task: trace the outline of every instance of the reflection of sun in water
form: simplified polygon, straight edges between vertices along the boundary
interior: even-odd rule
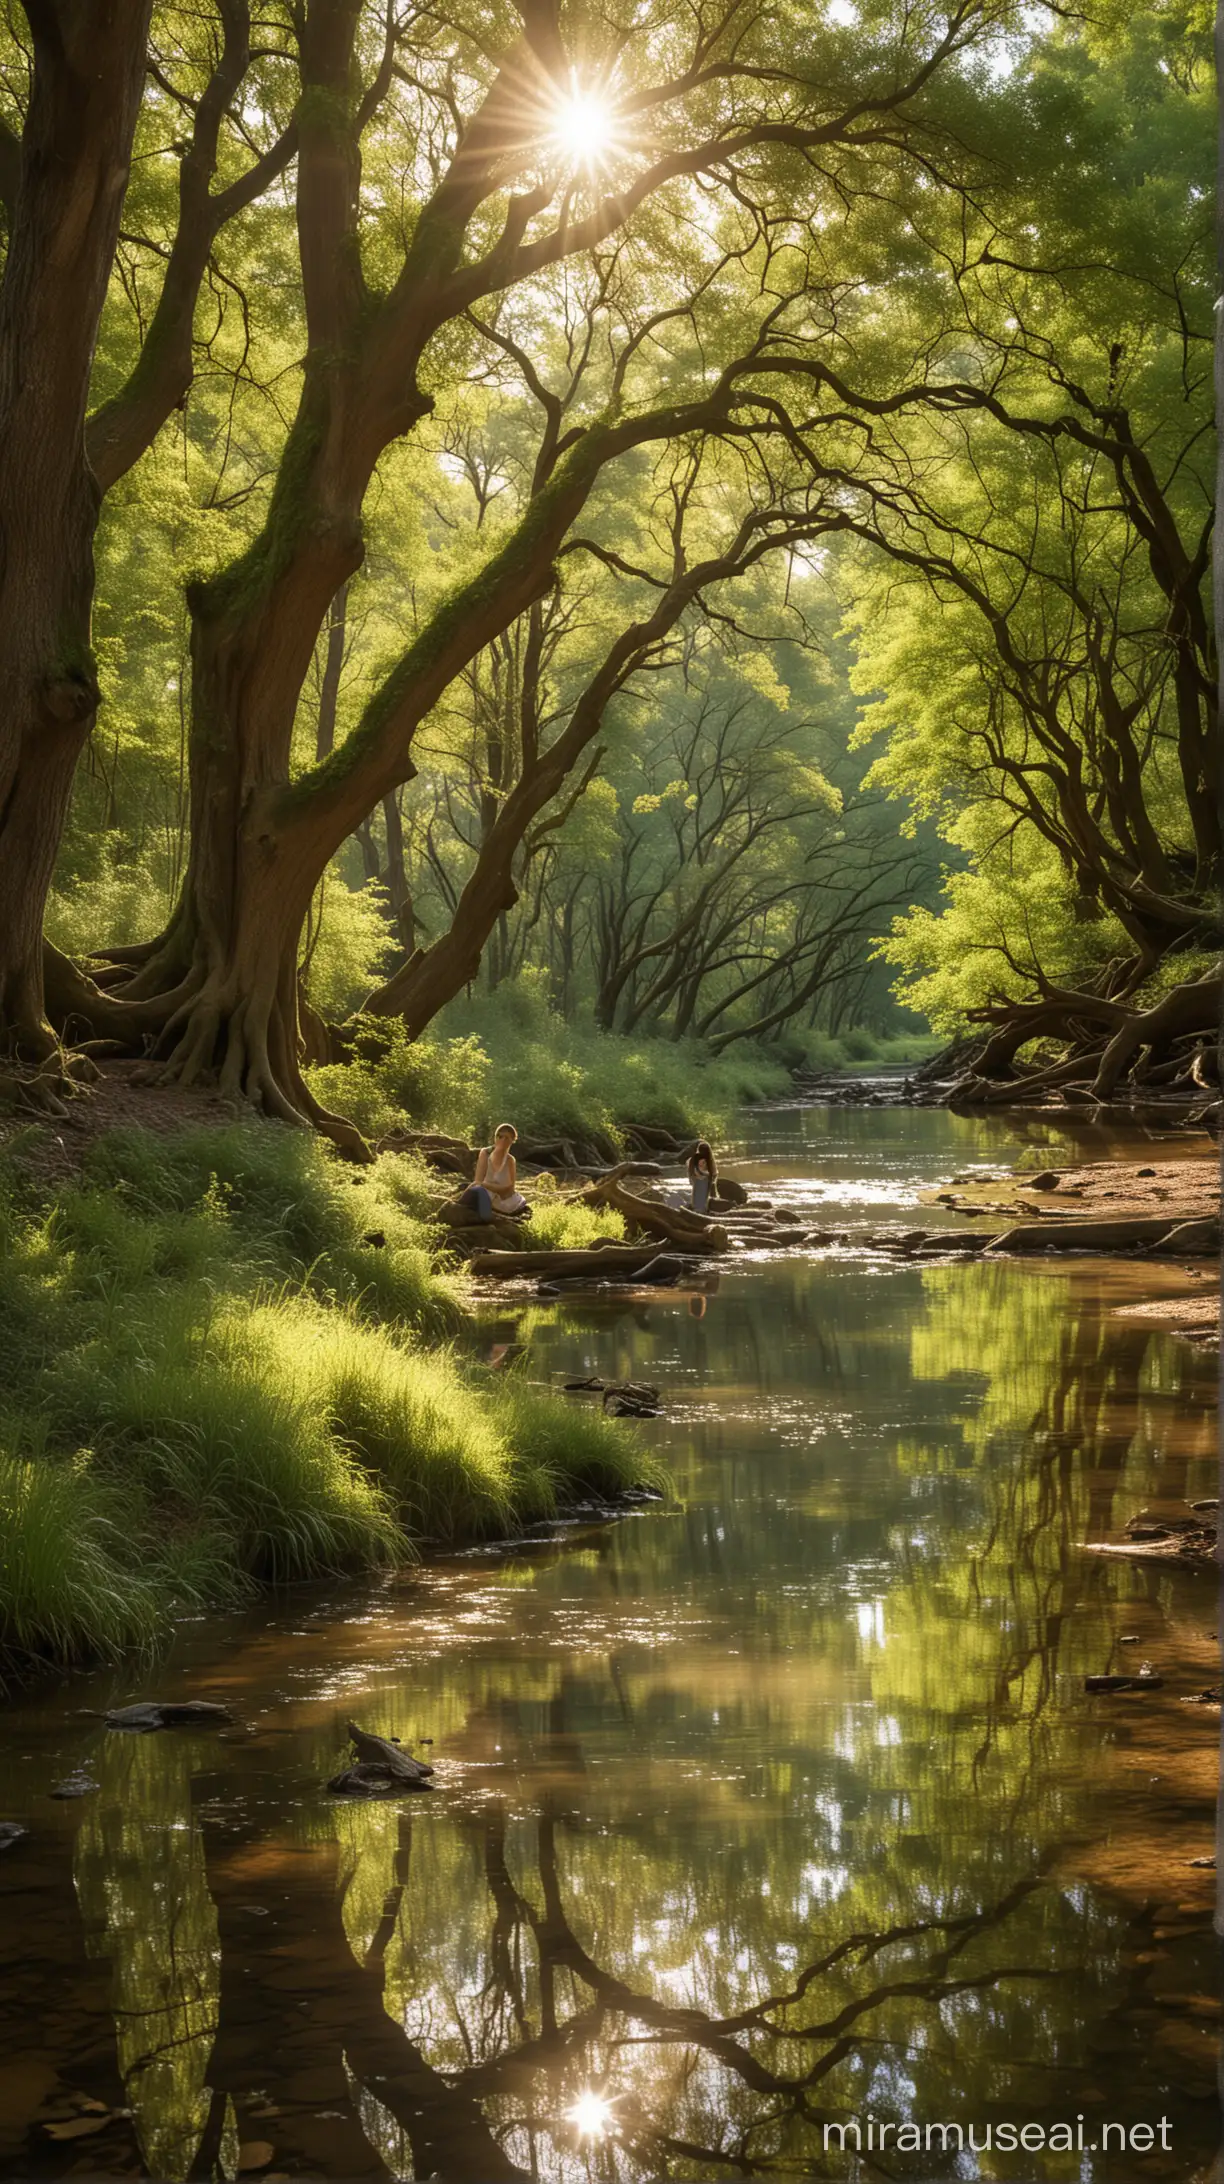
[[[578,2097],[572,2108],[567,2112],[566,2120],[573,2124],[580,2137],[598,2139],[604,2135],[612,2119],[613,2110],[612,2104],[592,2089],[586,2089]]]
[[[592,169],[603,164],[615,148],[617,130],[615,112],[606,97],[597,89],[585,87],[573,76],[569,92],[559,100],[550,118],[550,139],[555,152],[567,165]]]

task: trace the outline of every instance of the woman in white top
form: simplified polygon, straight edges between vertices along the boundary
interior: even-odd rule
[[[488,1202],[487,1218],[517,1215],[526,1209],[528,1201],[516,1190],[516,1164],[512,1149],[517,1137],[515,1127],[504,1122],[496,1131],[491,1148],[482,1149],[478,1158],[474,1184],[470,1189],[483,1193]]]

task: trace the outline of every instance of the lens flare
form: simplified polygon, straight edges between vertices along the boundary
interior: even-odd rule
[[[616,118],[611,104],[598,88],[586,87],[574,78],[568,93],[560,99],[550,118],[549,137],[555,154],[570,167],[594,169],[604,164],[615,147],[617,131]]]
[[[573,2106],[567,2113],[566,2118],[576,2129],[580,2137],[596,2139],[604,2136],[611,2122],[613,2113],[612,2103],[592,2089],[586,2089],[578,2097]]]

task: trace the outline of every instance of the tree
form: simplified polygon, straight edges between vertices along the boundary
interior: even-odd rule
[[[103,9],[47,0],[26,10],[32,41],[31,93],[19,143],[7,130],[2,143],[8,246],[0,292],[0,668],[0,1032],[19,1039],[35,1061],[46,1061],[53,1044],[44,1030],[40,985],[42,913],[74,770],[99,699],[89,642],[96,488],[85,456],[84,427],[93,351],[118,233],[123,194],[140,101],[150,0],[111,0]]]
[[[125,370],[86,423],[96,342],[118,246],[132,149],[141,119],[150,0],[109,0],[102,8],[42,0],[24,9],[31,40],[29,82],[19,137],[7,122],[0,137],[8,242],[0,293],[0,536],[5,544],[0,590],[0,1040],[44,1064],[55,1050],[43,1008],[41,922],[76,767],[100,702],[91,638],[95,532],[100,496],[137,461],[191,383],[193,317],[199,288],[218,233],[285,167],[293,134],[285,131],[216,192],[212,180],[250,131],[235,129],[233,108],[250,66],[249,14],[243,0],[222,0],[212,39],[182,38],[178,11],[168,10],[162,25],[176,51],[151,57],[155,84],[190,135],[179,142],[177,222],[148,322],[139,310]]]
[[[684,236],[689,293],[701,296],[732,250],[744,259],[779,219],[817,222],[829,187],[853,193],[945,158],[954,175],[969,89],[957,58],[993,18],[977,0],[941,18],[895,24],[886,11],[848,37],[762,10],[743,25],[738,9],[695,17],[687,46],[638,33],[623,53],[586,60],[585,75],[608,76],[609,174],[559,149],[579,64],[548,8],[531,7],[493,65],[456,20],[423,30],[391,13],[376,24],[358,0],[315,0],[293,24],[298,76],[296,218],[307,344],[298,398],[260,530],[236,562],[192,586],[191,851],[181,900],[166,932],[133,968],[121,1000],[65,979],[60,1000],[112,1040],[154,1039],[176,1082],[218,1065],[223,1083],[290,1117],[319,1119],[300,1076],[295,972],[298,936],[322,868],[349,832],[408,775],[413,731],[465,662],[545,591],[551,560],[601,464],[641,441],[718,423],[727,383],[709,389],[707,356],[694,356],[690,391],[632,422],[586,419],[558,443],[555,469],[513,545],[443,610],[387,679],[354,737],[313,772],[292,778],[293,722],[320,628],[362,559],[362,502],[383,452],[427,417],[461,347],[463,314],[623,231],[636,233],[639,258],[661,192]],[[375,115],[387,114],[380,163],[402,128],[409,151],[377,174],[378,212],[366,217],[365,139]],[[414,176],[433,169],[406,229],[399,211]],[[707,245],[703,195],[733,238]]]

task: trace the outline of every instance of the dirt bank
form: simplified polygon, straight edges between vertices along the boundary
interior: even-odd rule
[[[990,1178],[954,1178],[952,1190],[923,1194],[926,1201],[952,1205],[965,1213],[1058,1221],[1111,1220],[1157,1218],[1178,1221],[1219,1218],[1220,1192],[1218,1157],[1212,1141],[1204,1134],[1175,1159],[1135,1161],[1106,1160],[1039,1171],[1018,1169]]]

